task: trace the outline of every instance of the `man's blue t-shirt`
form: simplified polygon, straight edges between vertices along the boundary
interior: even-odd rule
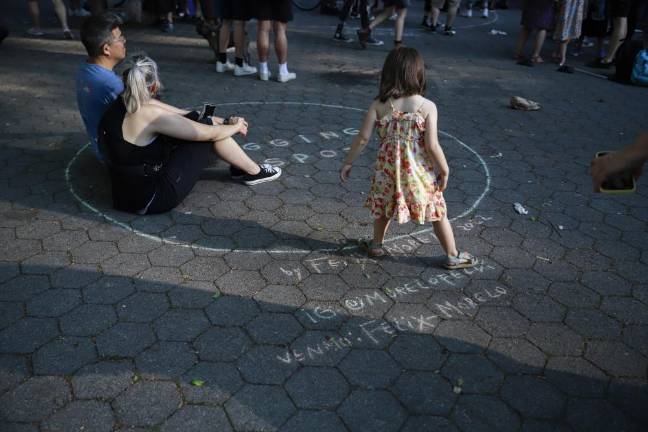
[[[91,140],[92,147],[99,160],[104,160],[99,151],[97,142],[98,128],[101,119],[108,106],[123,92],[124,88],[122,81],[114,72],[101,66],[84,62],[80,67],[77,73],[76,80],[77,104],[88,135]]]

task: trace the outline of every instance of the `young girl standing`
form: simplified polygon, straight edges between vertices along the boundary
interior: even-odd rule
[[[437,110],[435,104],[423,97],[426,87],[425,71],[422,58],[415,49],[401,47],[391,51],[386,60],[381,75],[379,94],[369,108],[361,129],[353,143],[339,175],[344,183],[348,178],[354,161],[369,141],[374,127],[378,130],[380,145],[370,192],[365,204],[375,218],[373,240],[360,242],[361,247],[372,257],[384,256],[386,252],[382,246],[385,234],[392,219],[396,219],[399,224],[411,220],[418,224],[432,222],[435,233],[447,255],[446,268],[453,269],[475,266],[476,260],[471,254],[457,251],[451,226],[447,218],[445,201],[442,193],[447,185],[449,168],[437,136]]]

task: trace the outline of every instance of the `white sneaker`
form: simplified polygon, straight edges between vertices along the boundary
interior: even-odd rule
[[[46,34],[41,30],[38,28],[30,28],[25,32],[29,35],[34,36],[42,36]]]
[[[467,9],[462,12],[461,11],[461,16],[468,18],[471,18],[473,14],[472,13],[472,9]]]
[[[72,10],[71,16],[83,17],[87,17],[91,15],[91,13],[86,10],[82,8],[80,8],[78,9]]]
[[[252,66],[251,66],[245,62],[244,61],[243,66],[238,66],[237,64],[234,68],[234,75],[237,76],[242,76],[251,75],[257,73],[257,68]]]
[[[267,71],[266,72],[260,71],[258,76],[261,81],[268,81],[272,75],[271,72]]]
[[[488,8],[484,8],[482,12],[482,18],[488,18],[489,16],[489,12]]]
[[[278,73],[277,80],[282,83],[285,83],[292,80],[296,79],[296,73],[290,72],[289,72],[285,74]]]
[[[227,72],[231,71],[235,69],[235,65],[232,63],[228,61],[226,63],[222,63],[218,61],[217,60],[216,67],[216,72],[221,73]]]

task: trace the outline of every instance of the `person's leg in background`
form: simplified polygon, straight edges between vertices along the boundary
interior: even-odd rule
[[[28,8],[32,24],[32,27],[27,30],[27,33],[34,36],[40,36],[45,35],[41,28],[40,19],[40,12],[38,0],[28,0]]]
[[[55,12],[61,24],[64,38],[70,40],[74,38],[69,28],[67,20],[67,10],[63,0],[52,0]]]
[[[538,29],[535,40],[534,47],[531,58],[532,62],[537,64],[540,63],[545,63],[541,56],[541,52],[546,36],[547,31],[544,29]]]
[[[610,36],[608,52],[606,56],[602,59],[601,59],[600,63],[605,66],[611,65],[613,62],[617,51],[623,41],[626,37],[627,33],[627,23],[628,19],[626,15],[626,17],[613,17],[613,28],[612,35]]]
[[[226,19],[222,19],[221,24],[219,31],[219,36],[218,40],[219,46],[217,59],[216,66],[216,72],[221,73],[234,70],[235,66],[228,60],[227,55],[227,49],[229,45],[230,39],[230,31],[232,24],[232,20]]]
[[[430,0],[425,0],[424,7],[424,14],[421,26],[426,29],[430,29],[432,28],[431,21],[432,5],[432,1]]]
[[[287,27],[287,22],[274,21],[273,26],[275,38],[275,50],[277,57],[279,69],[278,74],[278,82],[287,82],[296,79],[296,74],[292,72],[289,72],[287,65],[288,49],[288,43],[286,31]]]
[[[394,31],[395,32],[394,47],[397,48],[402,45],[402,41],[404,29],[405,20],[407,13],[407,8],[401,8],[397,10],[397,18],[395,22],[395,26]]]
[[[457,14],[460,2],[459,0],[447,0],[448,8],[444,32],[445,35],[452,36],[456,34],[456,30],[453,30],[452,26]]]
[[[259,78],[263,81],[267,81],[271,76],[267,65],[269,54],[270,36],[269,36],[272,25],[272,22],[268,20],[258,20],[257,35],[257,47],[259,63]]]
[[[353,39],[344,34],[344,26],[347,18],[348,18],[351,7],[355,0],[345,0],[341,8],[338,16],[339,20],[334,36],[334,40],[348,43],[353,41]]]
[[[234,30],[235,57],[234,76],[242,76],[251,75],[257,73],[257,69],[249,65],[246,60],[246,41],[245,28],[246,22],[241,20],[233,20]]]

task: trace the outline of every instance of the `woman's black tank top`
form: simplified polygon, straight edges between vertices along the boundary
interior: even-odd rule
[[[125,140],[122,131],[122,127],[127,111],[122,99],[120,96],[107,110],[102,117],[99,134],[105,141],[105,150],[108,156],[112,187],[113,207],[118,210],[137,213],[143,213],[158,191],[158,187],[162,176],[151,170],[157,167],[162,174],[168,154],[167,146],[163,136],[158,136],[151,144],[144,146],[137,146]],[[150,175],[136,174],[141,171],[150,173]],[[127,168],[131,167],[134,169],[120,169],[120,167]]]

